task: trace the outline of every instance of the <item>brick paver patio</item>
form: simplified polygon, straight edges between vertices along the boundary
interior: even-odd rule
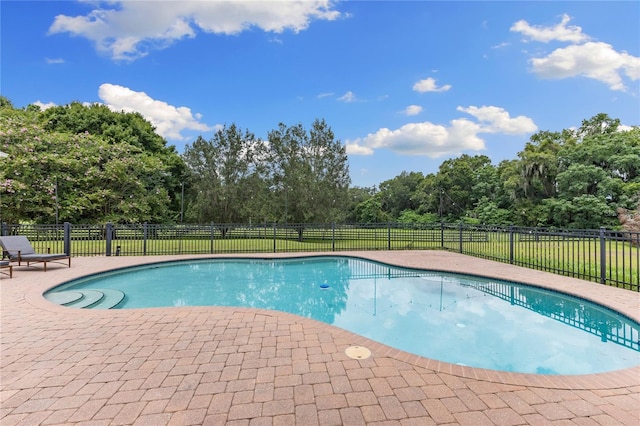
[[[362,425],[640,425],[640,367],[604,374],[576,376],[546,376],[506,373],[453,365],[404,353],[329,325],[284,313],[253,309],[202,307],[123,310],[80,310],[53,305],[42,297],[43,291],[69,279],[105,270],[143,263],[177,259],[173,256],[73,258],[72,268],[52,264],[46,273],[36,268],[15,267],[13,279],[3,275],[0,282],[1,309],[0,425],[76,424],[99,425],[124,424],[165,425]],[[545,286],[590,298],[640,321],[640,294],[578,280],[446,252],[433,251],[339,252],[400,265],[478,274]],[[347,356],[344,350],[353,345],[369,348],[372,356],[358,361]]]

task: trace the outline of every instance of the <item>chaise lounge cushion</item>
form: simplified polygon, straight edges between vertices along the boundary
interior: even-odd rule
[[[52,261],[67,259],[69,260],[69,268],[70,266],[70,258],[67,254],[61,253],[50,254],[48,253],[36,253],[33,247],[26,236],[5,236],[0,238],[0,245],[11,261],[18,261],[19,266],[21,261],[26,261],[28,266],[30,262],[44,262],[44,270],[46,271],[47,262]]]

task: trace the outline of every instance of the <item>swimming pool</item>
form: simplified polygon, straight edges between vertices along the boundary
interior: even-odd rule
[[[126,294],[120,309],[168,306],[242,306],[285,311],[322,321],[405,351],[441,361],[504,371],[545,374],[585,374],[623,369],[640,364],[638,324],[605,308],[582,300],[524,285],[463,275],[402,268],[351,257],[309,257],[289,259],[215,259],[148,265],[93,276],[66,284],[47,293],[44,297],[87,289],[121,290]]]

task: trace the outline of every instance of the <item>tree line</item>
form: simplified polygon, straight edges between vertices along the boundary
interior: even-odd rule
[[[200,136],[180,154],[157,134],[153,126],[138,113],[115,112],[103,105],[74,103],[42,110],[36,105],[16,109],[8,99],[0,96],[0,150],[9,156],[0,160],[0,220],[10,223],[107,223],[211,223],[224,223],[433,222],[437,221],[584,228],[619,227],[616,210],[635,208],[640,198],[640,127],[622,130],[619,120],[602,113],[583,121],[579,128],[539,132],[531,136],[517,158],[494,165],[486,155],[465,155],[443,161],[436,173],[405,172],[372,188],[351,187],[346,149],[324,120],[318,119],[309,126],[280,124],[263,140],[233,124],[221,128],[208,140]]]
[[[620,129],[620,121],[605,114],[599,114],[583,121],[580,127],[556,132],[541,131],[531,136],[516,159],[503,161],[496,165],[485,155],[465,155],[444,161],[436,173],[423,176],[420,172],[404,173],[380,184],[379,191],[357,206],[358,219],[411,221],[461,221],[480,224],[511,224],[527,226],[546,226],[588,229],[602,226],[615,229],[620,226],[617,213],[619,209],[635,209],[640,199],[640,127],[624,130]]]

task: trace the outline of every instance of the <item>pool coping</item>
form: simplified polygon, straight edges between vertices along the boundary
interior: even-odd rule
[[[45,292],[70,280],[114,269],[158,263],[216,258],[255,258],[268,259],[331,256],[345,256],[365,259],[396,266],[467,274],[525,284],[566,293],[599,304],[640,322],[640,293],[521,267],[444,251],[347,251],[337,252],[256,253],[200,255],[109,257],[97,268],[92,271],[72,266],[61,275],[62,269],[56,268],[58,273],[29,271],[29,274],[46,274],[46,281],[27,289],[24,295],[24,301],[33,306],[48,311],[68,314],[70,308],[59,306],[48,301],[42,296]],[[367,347],[375,357],[386,357],[418,367],[459,377],[510,385],[570,390],[597,389],[613,389],[640,385],[640,366],[611,372],[583,375],[543,375],[505,372],[458,365],[423,357],[402,351],[329,324],[283,312],[252,308],[210,307],[173,307],[117,310],[79,310],[73,313],[88,318],[132,315],[141,311],[163,312],[169,310],[209,311],[216,310],[223,312],[252,312],[273,317],[284,318],[299,324],[309,324],[316,328],[326,329],[340,341],[349,341],[353,344]],[[427,258],[437,265],[424,265]]]

